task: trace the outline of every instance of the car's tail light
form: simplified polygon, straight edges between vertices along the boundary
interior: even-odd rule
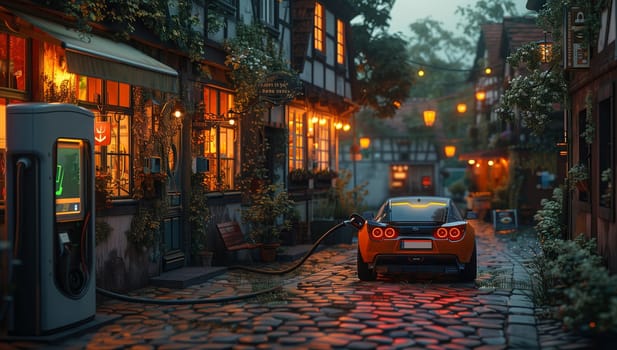
[[[371,239],[376,240],[390,239],[394,239],[398,237],[398,233],[397,230],[392,227],[369,227],[370,237]]]
[[[464,235],[465,231],[465,225],[458,225],[454,226],[440,227],[436,229],[433,235],[437,239],[447,239],[451,241],[458,241],[462,239]]]

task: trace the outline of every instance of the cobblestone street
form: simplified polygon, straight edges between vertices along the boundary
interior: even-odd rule
[[[218,298],[253,292],[261,289],[282,286],[274,292],[243,300],[221,303],[203,303],[192,305],[153,305],[110,300],[100,303],[96,313],[119,315],[117,319],[95,330],[65,339],[59,343],[43,344],[22,341],[4,345],[2,349],[43,347],[69,349],[85,348],[92,349],[266,349],[270,348],[291,349],[305,348],[316,349],[340,348],[349,349],[400,349],[423,348],[448,349],[579,349],[592,348],[588,340],[565,333],[557,322],[538,318],[532,297],[532,285],[524,265],[532,255],[537,243],[531,230],[506,234],[494,233],[491,226],[483,222],[475,222],[478,235],[479,272],[475,285],[432,276],[382,276],[375,282],[360,282],[356,276],[356,245],[331,246],[314,254],[303,266],[289,274],[273,276],[230,270],[201,284],[182,289],[150,287],[133,292],[133,296],[168,299]],[[267,268],[283,268],[292,263],[279,264]]]

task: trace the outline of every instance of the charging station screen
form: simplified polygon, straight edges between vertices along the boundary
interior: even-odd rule
[[[64,220],[82,219],[84,211],[83,208],[83,153],[84,145],[82,140],[61,139],[57,140],[56,155],[55,187],[56,209],[57,219]]]

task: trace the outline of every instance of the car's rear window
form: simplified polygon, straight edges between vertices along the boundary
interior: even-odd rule
[[[394,202],[391,202],[391,209],[389,221],[394,222],[435,222],[442,223],[446,221],[447,215],[447,203],[442,201],[413,202],[407,201],[400,201]]]

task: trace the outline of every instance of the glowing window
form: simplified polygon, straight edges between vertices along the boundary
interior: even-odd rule
[[[344,59],[345,52],[344,47],[344,37],[345,39],[344,30],[345,27],[343,21],[339,20],[337,20],[337,63],[342,64],[343,64],[345,60]]]
[[[324,18],[323,7],[320,3],[316,3],[315,7],[314,26],[314,48],[319,51],[324,51]]]

